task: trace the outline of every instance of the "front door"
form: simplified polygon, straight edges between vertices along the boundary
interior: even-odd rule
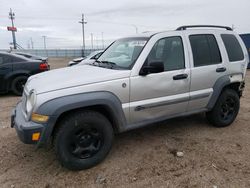
[[[188,55],[186,51],[186,47],[183,43],[184,39],[182,35],[178,36],[169,36],[161,38],[155,43],[148,56],[144,64],[152,62],[160,61],[164,63],[164,72],[159,73],[155,73],[149,74],[145,76],[135,75],[137,76],[131,76],[130,101],[130,124],[137,123],[144,121],[151,120],[163,119],[167,117],[186,112],[188,104],[189,98],[190,74],[189,64],[188,59]]]

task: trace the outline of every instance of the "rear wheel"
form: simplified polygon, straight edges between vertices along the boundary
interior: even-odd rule
[[[11,89],[14,93],[15,94],[19,96],[21,96],[22,95],[25,84],[28,78],[27,76],[19,76],[15,78],[14,78],[11,85]]]
[[[77,112],[69,116],[62,121],[59,129],[56,133],[54,142],[55,146],[55,150],[58,158],[62,165],[67,168],[73,170],[80,170],[89,168],[94,166],[103,160],[111,149],[113,138],[113,129],[110,123],[105,116],[97,112],[89,111],[82,112]]]
[[[214,107],[211,111],[206,114],[208,121],[217,127],[222,127],[229,126],[235,119],[239,111],[240,103],[239,97],[236,91],[231,89],[228,89],[224,90],[218,99]]]

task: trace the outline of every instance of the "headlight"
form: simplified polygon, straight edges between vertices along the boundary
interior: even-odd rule
[[[26,108],[27,116],[29,117],[35,105],[36,101],[36,95],[34,91],[31,91],[29,95],[27,97],[26,104]]]

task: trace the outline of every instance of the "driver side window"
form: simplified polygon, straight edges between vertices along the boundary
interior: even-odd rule
[[[147,59],[149,63],[158,61],[163,62],[164,66],[164,70],[167,71],[183,69],[185,68],[185,62],[183,45],[181,37],[176,37],[170,37],[161,39],[157,41],[149,54]]]

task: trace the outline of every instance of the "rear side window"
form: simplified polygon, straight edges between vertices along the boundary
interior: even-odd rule
[[[235,36],[231,34],[222,34],[221,36],[227,52],[229,59],[230,62],[239,61],[244,59],[244,55],[241,47],[239,42]]]
[[[200,34],[198,35],[193,35],[189,36],[190,41],[192,50],[194,63],[194,67],[204,66],[209,65],[218,64],[222,62],[222,60],[219,48],[216,40],[214,36],[215,35],[207,34]]]

